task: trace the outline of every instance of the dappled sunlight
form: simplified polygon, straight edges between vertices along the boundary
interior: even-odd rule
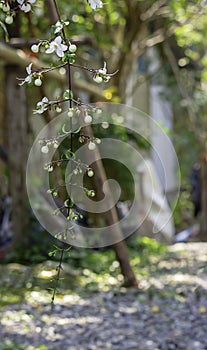
[[[169,284],[170,283],[174,284],[173,283],[177,284],[177,283],[181,284],[192,285],[192,281],[195,285],[200,286],[207,290],[207,281],[202,278],[204,277],[193,276],[195,275],[184,273],[186,274],[178,273],[177,273],[173,275],[168,277]]]
[[[51,311],[51,294],[48,287],[55,270],[56,262],[49,261],[30,268],[30,273],[25,276],[25,265],[21,273],[21,265],[15,266],[15,280],[13,279],[14,273],[10,267],[5,265],[3,271],[6,277],[2,276],[5,284],[2,294],[6,295],[10,293],[11,298],[16,293],[20,295],[20,299],[15,299],[12,305],[12,299],[2,304],[1,318],[2,326],[0,333],[4,334],[5,342],[11,341],[11,349],[23,350],[65,348],[70,350],[77,349],[85,350],[85,343],[90,344],[90,349],[118,349],[115,344],[123,344],[123,350],[130,346],[136,348],[137,341],[149,344],[150,349],[156,349],[156,342],[162,341],[167,344],[169,331],[175,341],[182,345],[183,334],[188,334],[188,338],[196,350],[196,345],[201,348],[199,335],[206,332],[207,302],[207,289],[205,271],[202,267],[207,253],[207,244],[202,244],[202,250],[199,245],[177,245],[168,247],[160,255],[159,246],[151,253],[144,248],[144,256],[140,252],[139,257],[133,256],[134,268],[141,285],[140,289],[128,289],[122,286],[119,270],[119,264],[107,251],[94,253],[93,258],[89,254],[89,261],[85,258],[83,267],[72,267],[72,261],[69,267],[65,262],[62,274],[61,287],[56,296],[54,307]],[[18,279],[18,287],[16,290],[14,282]],[[29,344],[37,344],[30,348]],[[137,251],[132,250],[132,255]],[[8,277],[11,273],[11,281]],[[104,347],[98,346],[104,343]],[[96,348],[91,346],[97,344]]]

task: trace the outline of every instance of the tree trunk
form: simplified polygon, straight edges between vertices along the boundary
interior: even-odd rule
[[[135,275],[130,264],[130,262],[127,247],[122,234],[120,226],[116,225],[112,234],[115,235],[115,239],[118,243],[113,244],[112,247],[115,253],[116,257],[120,264],[120,268],[122,273],[124,277],[124,284],[129,287],[136,286],[137,288],[138,284]],[[103,184],[105,187],[105,193],[109,194],[108,198],[110,198],[110,189],[107,185],[106,187],[107,181],[106,173],[102,161],[101,161],[98,149],[96,148],[93,152],[97,154],[98,152],[98,156],[94,157],[100,159],[100,160],[93,162],[93,166],[96,191],[96,199],[101,200],[103,196],[102,192]],[[118,217],[117,212],[115,207],[113,207],[106,212],[104,216],[106,224],[110,226],[118,222]],[[84,134],[92,136],[92,130],[90,126],[86,126],[84,129]]]
[[[0,89],[0,128],[1,132],[0,133],[0,194],[1,196],[7,194],[7,193],[5,190],[5,183],[2,187],[2,181],[4,184],[5,176],[5,163],[7,160],[7,154],[6,154],[4,146],[3,146],[5,142],[5,132],[4,134],[5,126],[5,93],[3,84],[1,84]],[[1,69],[0,76],[1,82],[4,78],[4,76],[2,70]]]
[[[6,81],[5,83],[7,126],[8,163],[9,171],[9,190],[12,200],[12,219],[14,238],[14,243],[19,243],[26,226],[28,218],[27,206],[26,183],[26,167],[28,152],[27,137],[28,139],[28,131],[27,112],[26,95],[25,88],[18,85],[17,76],[21,76],[22,72],[19,71],[17,66],[6,66]]]
[[[207,241],[207,154],[204,154],[201,158],[201,228],[200,239],[203,241]]]

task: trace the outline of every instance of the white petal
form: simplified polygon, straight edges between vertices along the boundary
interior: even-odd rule
[[[31,6],[28,2],[27,4],[23,4],[21,7],[22,10],[26,13],[30,11],[31,10]]]
[[[59,57],[63,57],[64,55],[64,53],[61,47],[57,47],[56,52],[56,53],[58,56]]]
[[[88,0],[89,3],[92,9],[101,8],[102,8],[103,4],[101,0]]]
[[[28,75],[25,79],[26,84],[27,83],[31,83],[32,81],[31,77],[29,76]]]
[[[31,71],[32,63],[30,63],[29,66],[26,67],[26,72],[29,74],[31,74],[32,70]]]
[[[18,84],[20,86],[24,85],[26,82],[24,79],[23,81]]]
[[[51,43],[49,48],[44,52],[48,54],[49,54],[54,52],[55,50],[54,44],[53,46],[52,43]]]
[[[107,74],[106,62],[104,62],[104,67],[101,69],[99,69],[99,73],[101,74],[105,74],[103,75]]]
[[[54,40],[55,43],[59,45],[61,44],[62,40],[61,36],[57,36]]]
[[[29,3],[34,4],[36,1],[37,0],[28,0]]]
[[[55,34],[59,33],[62,29],[62,27],[61,26],[57,26],[54,32],[54,34]]]
[[[61,44],[61,47],[63,51],[65,51],[69,48],[68,47],[67,45]]]

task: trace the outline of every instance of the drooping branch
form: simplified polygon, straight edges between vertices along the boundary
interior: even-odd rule
[[[38,58],[32,57],[28,57],[23,50],[17,49],[17,50],[12,48],[8,45],[1,43],[0,44],[0,58],[8,64],[16,65],[24,69],[25,69],[26,65],[27,67],[31,62],[37,70],[41,70],[44,65],[43,61],[42,63]],[[75,83],[76,87],[92,95],[93,95],[101,101],[105,101],[106,99],[102,90],[95,86],[91,83],[85,81],[79,78],[80,79],[76,79]],[[65,83],[65,76],[60,74],[58,71],[53,70],[49,72],[48,71],[47,78],[55,80],[61,83]]]

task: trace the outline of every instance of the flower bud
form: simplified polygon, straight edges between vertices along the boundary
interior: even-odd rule
[[[71,107],[68,111],[67,115],[69,116],[67,117],[71,117],[69,118],[73,117],[74,113],[73,107],[72,109]]]
[[[48,172],[52,172],[54,168],[53,167],[51,164],[48,168]],[[53,194],[54,196],[54,193]]]
[[[55,108],[55,109],[57,113],[58,113],[62,112],[62,108],[58,106]]]
[[[8,3],[6,3],[2,5],[2,9],[4,12],[8,12],[10,9],[10,7]]]
[[[49,151],[49,149],[47,145],[46,145],[42,147],[41,150],[42,153],[47,154]]]
[[[88,149],[91,150],[95,150],[96,146],[95,143],[90,141],[88,145]]]
[[[77,49],[77,46],[74,44],[70,44],[69,46],[69,50],[71,53],[75,53]]]
[[[90,124],[92,121],[92,117],[90,115],[86,115],[84,119],[84,121],[85,123]]]
[[[96,74],[93,78],[94,81],[99,84],[102,83],[103,79],[101,76],[97,75]]]
[[[94,173],[92,169],[90,169],[87,173],[87,174],[89,177],[93,177]]]
[[[31,51],[34,53],[38,53],[39,51],[39,46],[35,44],[34,43],[31,47]]]
[[[36,78],[34,82],[35,86],[37,86],[38,87],[42,85],[42,80],[39,78],[37,78],[37,80]]]
[[[13,17],[9,15],[5,18],[5,21],[8,25],[13,23]]]

